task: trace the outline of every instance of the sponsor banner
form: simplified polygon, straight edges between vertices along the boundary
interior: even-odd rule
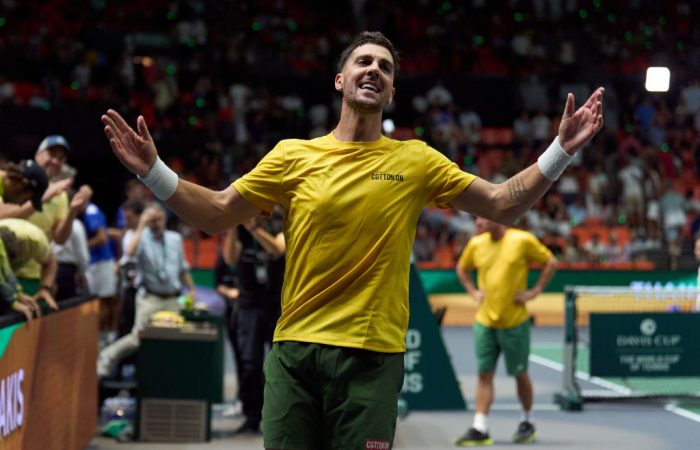
[[[20,324],[0,329],[0,429],[0,446],[3,450],[38,449],[72,450],[85,448],[95,433],[97,417],[97,381],[96,376],[98,305],[96,299],[37,319],[28,324]]]
[[[700,360],[697,356],[700,352],[700,313],[672,313],[590,314],[590,360],[591,375],[598,376],[640,377],[667,376],[700,376]]]

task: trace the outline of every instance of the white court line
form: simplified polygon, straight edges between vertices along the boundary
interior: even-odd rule
[[[625,395],[630,392],[630,389],[618,385],[597,377],[592,377],[587,372],[577,371],[575,376],[578,378]],[[700,415],[679,407],[671,403],[664,405],[664,410],[696,422],[700,423]],[[535,355],[531,354],[528,359],[532,362],[563,373],[563,364]]]
[[[667,404],[664,408],[665,410],[670,412],[681,416],[693,421],[700,423],[700,415],[672,404]]]
[[[589,375],[588,373],[581,371],[576,371],[576,377],[613,391],[626,395],[631,393],[630,389],[608,381],[604,379]],[[528,359],[533,362],[557,371],[563,372],[563,364],[535,355],[531,354]]]

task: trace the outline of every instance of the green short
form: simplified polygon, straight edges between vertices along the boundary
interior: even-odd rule
[[[274,343],[264,365],[265,382],[263,416],[264,448],[317,450],[326,449],[390,449],[393,444],[397,415],[397,404],[404,377],[404,353],[382,353],[364,350],[308,343],[282,341]]]
[[[491,328],[478,323],[474,324],[473,329],[475,348],[477,359],[478,373],[495,372],[499,355],[503,351],[507,373],[513,377],[528,371],[528,361],[530,350],[530,321],[527,320],[521,324],[512,328],[504,329]]]

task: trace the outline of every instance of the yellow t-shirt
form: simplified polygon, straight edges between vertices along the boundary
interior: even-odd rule
[[[493,241],[489,232],[482,233],[470,239],[459,260],[458,264],[466,270],[477,269],[477,284],[479,289],[485,291],[485,299],[477,310],[476,321],[486,326],[494,328],[513,328],[529,318],[525,305],[514,302],[516,292],[527,290],[527,277],[529,264],[535,262],[544,264],[552,257],[552,253],[531,233],[517,229],[507,229],[503,237],[497,241]]]
[[[36,211],[26,219],[44,232],[49,242],[53,240],[54,225],[57,221],[62,220],[68,216],[69,210],[68,194],[64,192],[53,197],[48,201],[43,203],[41,212]],[[19,278],[30,279],[40,279],[40,265],[31,259],[27,264],[19,269],[16,274]]]
[[[23,219],[13,218],[0,219],[0,227],[6,227],[15,234],[20,242],[21,248],[20,260],[12,261],[12,268],[17,272],[17,267],[26,267],[26,264],[30,261],[34,262],[40,270],[40,264],[46,261],[51,251],[49,242],[44,232],[35,225]],[[40,278],[37,275],[36,279]]]
[[[405,352],[404,338],[408,322],[408,282],[411,252],[418,217],[423,207],[429,204],[444,207],[476,178],[421,141],[398,141],[383,137],[373,142],[339,142],[330,134],[313,140],[283,140],[249,173],[232,184],[243,197],[263,210],[270,212],[275,204],[283,206],[285,223],[284,233],[287,245],[285,278],[282,295],[282,314],[277,325],[274,340],[311,342],[383,352]]]

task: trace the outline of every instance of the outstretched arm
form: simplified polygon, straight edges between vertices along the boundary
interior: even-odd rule
[[[603,125],[602,101],[604,89],[599,87],[589,98],[583,106],[575,110],[573,94],[569,93],[559,129],[559,135],[555,141],[536,163],[518,173],[502,184],[494,184],[482,179],[477,179],[466,189],[450,202],[453,207],[501,223],[508,224],[512,223],[540,199],[567,165],[569,159],[598,133]]]
[[[176,180],[176,188],[163,199],[169,208],[184,220],[210,234],[218,233],[237,225],[260,213],[260,209],[246,200],[231,186],[221,191],[214,191],[184,180]],[[137,118],[138,133],[131,128],[117,112],[111,109],[101,118],[105,126],[104,130],[114,153],[126,168],[141,178],[145,178],[159,161],[157,151],[142,115]]]

